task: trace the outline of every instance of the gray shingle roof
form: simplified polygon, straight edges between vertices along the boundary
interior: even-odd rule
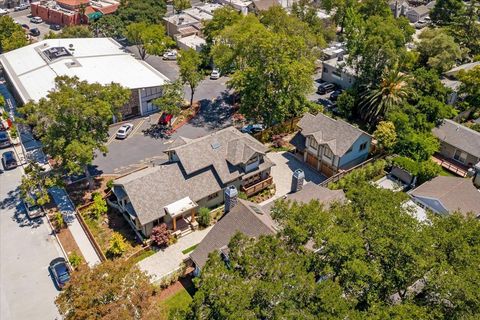
[[[253,210],[261,210],[256,204],[243,200],[239,200],[237,205],[228,213],[221,218],[214,226],[211,230],[190,255],[191,258],[195,263],[197,267],[202,268],[208,259],[210,253],[220,249],[228,244],[235,233],[240,232],[250,237],[258,237],[262,235],[274,234],[273,222],[266,213],[260,214]]]
[[[240,170],[236,166],[247,161],[256,153],[265,154],[268,149],[262,144],[249,135],[242,133],[233,127],[229,127],[201,138],[189,141],[183,145],[168,149],[167,151],[175,151],[186,173],[189,174],[210,166],[213,166],[221,181],[225,184],[237,178],[240,174]]]
[[[434,198],[438,200],[451,212],[458,210],[463,213],[473,212],[476,215],[480,215],[480,191],[475,188],[471,179],[467,179],[458,177],[438,176],[430,181],[426,182],[415,189],[410,194],[414,196]]]
[[[307,203],[313,200],[317,200],[327,206],[327,207],[334,202],[342,202],[346,201],[345,193],[341,190],[331,190],[327,188],[323,187],[311,182],[304,185],[302,190],[294,193],[290,193],[286,195],[283,199],[291,201],[295,201],[301,203]],[[262,206],[262,209],[267,212],[270,212],[276,201],[272,201]]]
[[[172,163],[155,167],[151,167],[131,174],[114,181],[114,186],[123,186],[129,198],[139,220],[142,225],[163,217],[165,214],[164,207],[178,200],[188,196],[194,201],[198,201],[222,189],[214,174],[211,170],[203,170],[192,175],[188,176],[183,173],[178,163]]]
[[[343,156],[360,136],[365,135],[369,136],[367,133],[340,119],[337,120],[320,113],[315,116],[311,114],[307,113],[302,118],[297,125],[302,129],[301,133],[306,137],[312,135],[319,144],[327,144],[336,156]]]
[[[472,155],[480,158],[480,133],[473,130],[457,123],[451,120],[445,119],[442,124],[438,127],[434,128],[432,132],[438,139],[447,143]]]

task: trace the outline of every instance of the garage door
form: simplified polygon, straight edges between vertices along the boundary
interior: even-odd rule
[[[307,152],[307,156],[306,160],[307,160],[306,162],[310,165],[315,168],[317,168],[317,165],[318,161],[316,157]]]

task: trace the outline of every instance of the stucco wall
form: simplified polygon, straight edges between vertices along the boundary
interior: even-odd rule
[[[353,85],[355,81],[355,77],[344,72],[339,71],[338,69],[330,65],[324,64],[323,63],[322,80],[332,83],[336,84],[341,87],[345,89],[351,88]]]

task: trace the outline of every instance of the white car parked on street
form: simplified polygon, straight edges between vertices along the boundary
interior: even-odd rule
[[[221,75],[219,70],[217,69],[213,69],[211,75],[210,74],[210,79],[215,80],[219,79]]]
[[[132,132],[134,125],[131,123],[126,123],[119,128],[116,134],[116,138],[119,139],[123,139],[127,138],[130,133]]]

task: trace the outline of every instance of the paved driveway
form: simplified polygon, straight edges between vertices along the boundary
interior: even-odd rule
[[[326,180],[326,177],[319,172],[310,167],[304,162],[299,160],[292,154],[288,152],[271,152],[267,154],[268,159],[272,161],[275,165],[272,169],[271,173],[276,187],[276,192],[273,198],[266,201],[267,202],[277,199],[285,195],[291,191],[291,187],[293,172],[297,169],[302,169],[305,173],[305,182],[312,182],[318,184]]]
[[[20,204],[18,187],[21,179],[21,168],[0,173],[0,319],[13,319],[18,320],[41,319],[50,320],[60,318],[54,300],[58,293],[50,276],[48,269],[49,262],[56,257],[63,256],[45,218],[36,219],[32,222],[26,218],[23,205]]]
[[[138,263],[139,268],[151,276],[151,281],[154,282],[161,280],[161,278],[176,270],[184,260],[188,257],[190,253],[183,254],[182,251],[195,245],[201,242],[213,226],[202,230],[193,232],[179,239],[178,242],[166,248],[143,260]]]
[[[33,37],[33,38],[38,40],[42,40],[47,33],[51,31],[55,33],[57,33],[60,31],[54,31],[50,29],[50,25],[44,22],[39,24],[32,23],[30,22],[31,14],[30,9],[22,11],[9,13],[9,14],[13,19],[21,24],[24,24],[28,25],[30,29],[34,28],[38,28],[40,32],[40,36],[38,37]]]

